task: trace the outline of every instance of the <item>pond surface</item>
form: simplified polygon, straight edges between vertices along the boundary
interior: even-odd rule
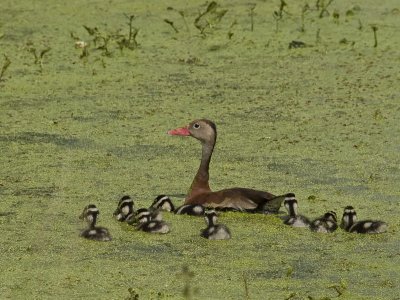
[[[216,8],[206,13],[209,4],[195,1],[152,2],[144,1],[20,1],[2,0],[0,12],[0,68],[4,65],[0,83],[0,195],[1,255],[0,294],[2,299],[136,299],[194,298],[204,299],[399,299],[400,282],[399,159],[400,146],[399,31],[400,4],[396,1],[333,1],[323,9],[329,1],[308,2],[290,1],[280,12],[279,1],[218,1]],[[283,226],[279,217],[236,213],[222,213],[218,220],[232,229],[231,241],[214,242],[201,239],[198,232],[205,227],[204,219],[163,214],[172,231],[164,236],[150,236],[113,221],[112,214],[121,195],[130,194],[138,207],[147,207],[158,194],[170,194],[176,206],[181,203],[199,164],[200,146],[195,140],[167,136],[166,131],[184,125],[196,118],[209,118],[218,125],[218,140],[211,165],[211,185],[214,190],[236,186],[267,190],[276,194],[296,192],[301,213],[313,218],[334,209],[340,217],[345,206],[354,205],[360,219],[380,219],[390,223],[387,234],[364,236],[337,231],[329,236]],[[114,240],[108,243],[95,243],[78,238],[85,225],[78,218],[84,206],[95,203],[100,210],[99,225],[109,228]],[[288,49],[292,41],[303,41],[304,47]],[[133,33],[129,39],[129,20]],[[377,48],[373,28],[377,29]]]

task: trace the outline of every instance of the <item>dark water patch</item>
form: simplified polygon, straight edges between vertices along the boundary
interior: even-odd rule
[[[0,212],[0,217],[2,217],[11,216],[17,214],[14,212]]]
[[[176,146],[170,145],[159,145],[139,144],[123,147],[117,147],[107,150],[112,154],[118,157],[135,157],[133,156],[148,158],[152,158],[160,156],[168,155],[178,151]]]
[[[47,187],[35,187],[29,188],[19,189],[11,193],[14,196],[24,196],[43,197],[53,197],[59,190],[59,188],[54,186],[51,186]]]
[[[397,204],[400,200],[400,196],[398,195],[388,195],[381,193],[375,192],[372,197],[373,199],[377,199],[377,200],[382,201],[397,202]]]
[[[249,118],[262,121],[272,121],[280,119],[282,119],[284,115],[283,111],[279,110],[279,109],[268,106],[263,107],[259,106],[261,107],[256,107],[245,109],[228,114],[235,119],[244,120],[248,120]]]
[[[272,279],[276,279],[284,277],[287,271],[282,268],[281,270],[270,270],[256,271],[252,272],[251,276],[257,278]]]
[[[349,192],[352,194],[360,194],[360,193],[368,191],[369,189],[367,186],[363,185],[343,185],[339,187],[336,188],[339,190],[343,192]]]
[[[111,253],[104,253],[103,256],[108,257],[115,258],[117,252],[122,257],[126,260],[126,255],[127,251],[130,253],[135,253],[135,256],[140,256],[144,255],[145,256],[158,257],[163,254],[168,255],[172,255],[175,257],[181,257],[184,255],[172,246],[172,244],[168,243],[159,243],[151,245],[145,244],[135,241],[136,242],[120,244],[116,247],[118,251]],[[154,234],[149,234],[148,238],[151,239],[155,238]],[[140,231],[136,234],[142,234]]]
[[[181,194],[183,193],[177,194],[172,194],[166,193],[166,195],[168,195],[170,197],[182,198],[186,197],[186,194]]]
[[[67,137],[57,134],[44,133],[32,132],[24,132],[14,135],[4,135],[0,136],[0,142],[15,142],[25,144],[53,144],[58,146],[62,146],[70,148],[75,148],[88,147],[86,146],[92,142],[88,140],[84,140],[72,137]]]

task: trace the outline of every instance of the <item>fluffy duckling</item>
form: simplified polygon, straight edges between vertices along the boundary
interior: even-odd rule
[[[294,227],[309,227],[310,223],[309,219],[304,216],[298,214],[298,203],[293,193],[288,193],[290,194],[286,194],[286,196],[284,200],[284,205],[288,212],[288,216],[284,217],[284,224]]]
[[[216,211],[213,210],[205,212],[205,219],[207,226],[207,228],[203,229],[200,234],[202,237],[212,240],[224,240],[229,239],[231,238],[231,234],[229,229],[224,225],[220,224],[216,224],[217,220],[217,216]]]
[[[356,222],[357,216],[356,212],[352,206],[345,207],[340,227],[349,232],[353,233],[370,234],[382,233],[387,232],[388,224],[382,221],[365,220]]]
[[[171,212],[175,210],[175,208],[171,200],[168,196],[164,195],[158,195],[154,200],[152,206],[151,204],[150,208],[159,209]]]
[[[136,223],[141,223],[149,221],[162,221],[162,216],[160,210],[156,210],[151,208],[147,209],[148,208],[140,208],[142,209],[138,209],[135,215],[135,219],[134,217]]]
[[[126,195],[120,199],[117,209],[116,209],[113,214],[116,219],[121,222],[125,221],[129,223],[133,220],[135,213],[134,207],[134,203],[130,196]]]
[[[315,232],[326,233],[330,233],[334,231],[338,228],[337,221],[337,216],[335,212],[334,211],[330,211],[326,213],[323,216],[312,221],[310,225],[310,229]]]
[[[80,236],[87,239],[91,240],[102,241],[109,241],[112,239],[110,234],[107,228],[96,226],[97,216],[99,215],[99,211],[96,207],[95,205],[88,205],[84,210],[83,214],[85,215],[85,219],[87,220],[89,224],[88,228],[82,231],[81,230]]]
[[[89,225],[90,224],[93,222],[93,216],[98,214],[99,212],[99,211],[96,206],[97,205],[91,204],[88,205],[84,207],[83,211],[79,217],[79,219],[86,221]]]
[[[137,229],[146,232],[151,233],[155,233],[164,234],[169,232],[170,230],[168,224],[163,221],[162,222],[162,217],[161,212],[157,210],[155,211],[151,211],[147,209],[139,209],[137,212],[136,219],[137,223]]]
[[[175,210],[175,214],[185,214],[195,216],[204,216],[205,212],[205,207],[199,204],[194,204],[196,205],[184,205],[179,207]]]

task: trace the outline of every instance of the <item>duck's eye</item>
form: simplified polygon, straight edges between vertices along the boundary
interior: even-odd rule
[[[193,125],[193,128],[198,129],[200,128],[200,124],[196,123]]]

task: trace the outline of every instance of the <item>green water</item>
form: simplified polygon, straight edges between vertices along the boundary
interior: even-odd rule
[[[208,5],[197,1],[151,2],[147,1],[22,1],[2,0],[0,6],[0,69],[7,57],[11,62],[0,82],[0,204],[1,252],[0,299],[124,299],[137,293],[140,299],[185,298],[185,286],[193,299],[352,299],[398,299],[400,284],[399,128],[400,94],[399,86],[400,8],[398,1],[332,1],[322,19],[312,0],[304,17],[304,32],[300,30],[303,1],[288,1],[277,28],[273,13],[279,10],[279,1],[256,1],[251,32],[250,4],[245,1],[219,1],[217,11],[202,18],[200,25],[210,23],[201,35],[193,21]],[[212,242],[199,238],[199,230],[205,227],[204,219],[163,214],[172,231],[166,236],[150,236],[118,223],[111,217],[118,200],[124,193],[133,196],[138,207],[149,206],[156,194],[171,194],[176,205],[181,204],[199,163],[200,145],[193,139],[166,136],[166,131],[202,117],[215,121],[218,127],[218,141],[211,165],[211,185],[214,190],[236,186],[263,189],[278,194],[295,191],[302,213],[312,218],[334,209],[340,216],[345,205],[354,205],[360,218],[382,219],[389,223],[389,232],[376,236],[351,235],[340,230],[327,236],[283,226],[279,217],[224,212],[218,219],[232,230],[231,241]],[[100,209],[99,225],[108,227],[114,240],[108,243],[90,242],[77,237],[84,225],[77,217],[87,203],[95,203]],[[136,49],[119,50],[117,34],[128,36],[128,15],[134,15],[132,26],[138,29]],[[101,38],[96,45],[84,26],[97,29],[102,37],[110,37],[107,57]],[[82,49],[76,49],[74,37],[89,43],[89,55],[81,58]],[[291,40],[302,40],[308,47],[288,50]],[[374,47],[372,24],[377,27],[378,46]],[[217,15],[224,10],[228,10],[218,23]],[[178,32],[173,29],[164,19],[172,21]],[[190,276],[181,270],[189,266]]]

